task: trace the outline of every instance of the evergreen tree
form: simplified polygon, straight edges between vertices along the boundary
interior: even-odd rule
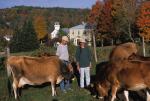
[[[27,51],[31,51],[38,48],[39,46],[39,42],[38,42],[36,34],[31,20],[27,20],[29,21],[26,21],[22,29],[20,30],[17,29],[11,43],[11,51],[14,52],[20,52]]]

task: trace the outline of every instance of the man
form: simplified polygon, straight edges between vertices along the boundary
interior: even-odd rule
[[[80,39],[79,46],[78,48],[77,46],[76,54],[77,68],[79,70],[80,74],[80,87],[82,88],[86,87],[84,85],[84,78],[86,78],[86,86],[87,88],[90,84],[90,75],[91,61],[91,54],[90,49],[86,46],[86,42],[85,39]]]
[[[67,36],[62,36],[62,38],[61,42],[58,46],[57,49],[56,54],[59,58],[59,60],[60,58],[63,62],[67,67],[69,64],[69,58],[68,47],[67,42],[68,44],[69,40]],[[66,90],[70,90],[71,89],[70,86],[70,81],[68,80],[62,80],[62,82],[60,84],[60,88],[65,94],[66,92]]]

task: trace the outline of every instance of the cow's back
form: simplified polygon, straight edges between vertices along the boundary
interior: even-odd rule
[[[127,59],[131,54],[136,53],[137,53],[137,48],[135,43],[129,42],[127,43],[126,43],[119,45],[114,48],[110,54],[109,59],[111,62],[115,62],[120,60]]]
[[[12,70],[14,73],[16,78],[24,77],[28,79],[30,81],[37,83],[42,83],[47,81],[56,80],[59,75],[60,77],[61,73],[60,69],[61,64],[59,58],[57,56],[47,57],[36,57],[20,56],[13,56],[8,59],[9,66],[10,65],[12,69]],[[52,80],[49,80],[50,79]]]

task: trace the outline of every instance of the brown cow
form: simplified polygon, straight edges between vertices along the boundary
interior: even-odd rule
[[[132,54],[128,57],[128,60],[141,61],[145,61],[143,62],[150,61],[150,57],[148,57],[142,56],[134,53]]]
[[[108,92],[111,88],[111,94],[112,96],[111,101],[114,101],[116,97],[116,92],[121,88],[125,90],[137,91],[141,89],[150,88],[150,62],[146,62],[134,61],[123,60],[123,61],[116,65],[112,64],[108,64],[106,67],[105,72],[106,73],[101,81],[100,79],[96,86],[99,93],[99,95],[104,96],[108,96]],[[115,69],[120,67],[124,67],[120,70],[116,70],[118,69]],[[148,101],[150,100],[148,99],[147,99]],[[128,99],[126,100],[128,101]],[[148,95],[148,92],[147,93]]]
[[[110,62],[115,62],[119,60],[119,61],[124,59],[128,59],[129,56],[134,53],[137,53],[137,49],[136,44],[131,42],[126,42],[128,43],[121,44],[115,47],[110,54],[109,58]]]
[[[60,83],[63,78],[66,77],[68,80],[70,76],[70,72],[68,68],[61,67],[64,66],[64,65],[60,59],[56,56],[46,57],[38,57],[20,56],[10,56],[7,60],[7,69],[8,75],[9,77],[12,73],[13,79],[13,87],[15,98],[16,100],[18,95],[17,93],[17,89],[22,87],[26,84],[33,85],[41,85],[43,83],[47,82],[51,82],[52,92],[52,96],[56,95],[55,87],[55,83],[56,84]]]

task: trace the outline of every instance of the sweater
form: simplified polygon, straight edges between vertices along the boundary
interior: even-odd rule
[[[77,47],[76,52],[76,56],[75,54],[76,60],[79,64],[79,65],[81,68],[86,67],[88,67],[90,65],[91,59],[91,53],[89,48],[87,47],[83,48]]]

